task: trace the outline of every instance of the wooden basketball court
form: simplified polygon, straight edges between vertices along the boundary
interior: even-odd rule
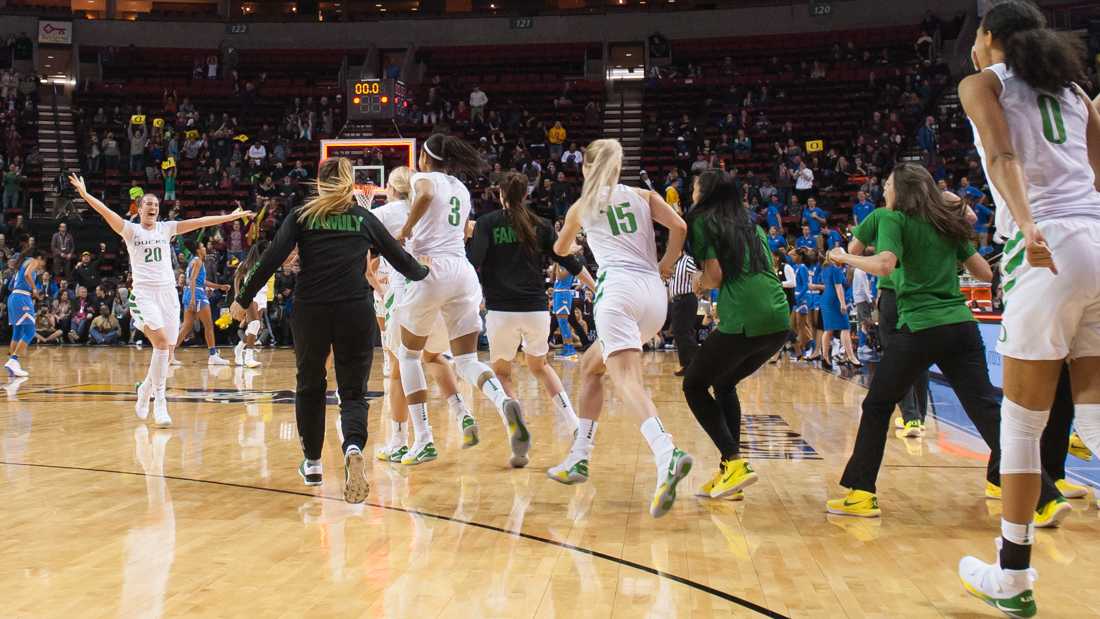
[[[841,493],[836,483],[854,437],[864,387],[798,363],[767,367],[740,389],[746,417],[745,451],[762,478],[742,502],[700,500],[691,495],[718,463],[717,454],[683,402],[673,354],[647,354],[646,377],[666,425],[697,463],[671,514],[655,521],[646,512],[656,478],[651,456],[637,428],[614,401],[604,412],[588,484],[567,488],[544,477],[571,443],[528,373],[517,376],[534,439],[529,468],[510,470],[503,426],[483,397],[471,398],[482,428],[482,444],[463,452],[458,431],[438,399],[431,400],[440,460],[414,468],[371,461],[372,492],[365,506],[343,503],[337,407],[330,406],[323,488],[306,488],[295,473],[301,457],[293,416],[294,359],[290,350],[264,351],[261,371],[206,367],[203,349],[186,349],[169,382],[173,428],[160,431],[133,416],[133,384],[144,375],[149,350],[35,348],[25,362],[33,377],[0,396],[0,500],[5,518],[0,534],[0,617],[711,617],[1000,617],[964,593],[956,577],[956,563],[966,552],[992,558],[1001,505],[982,498],[985,450],[977,439],[957,428],[930,419],[930,434],[920,441],[891,438],[879,486],[882,519],[864,520],[825,515],[824,501]],[[1100,519],[1094,503],[1079,499],[1063,528],[1039,532],[1035,552],[1038,604],[1044,617],[1100,617]],[[370,451],[384,435],[381,395],[372,402]],[[558,364],[569,390],[575,392],[576,364]],[[371,386],[381,392],[381,372],[377,364]]]

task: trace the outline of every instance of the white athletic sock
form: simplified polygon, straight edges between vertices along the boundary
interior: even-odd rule
[[[408,404],[409,415],[415,434],[415,444],[421,446],[434,441],[428,415],[428,410],[426,402],[421,404]]]
[[[655,416],[648,419],[641,424],[641,431],[646,439],[654,455],[658,471],[662,471],[666,470],[674,448],[671,434],[667,433],[658,417]]]
[[[460,394],[457,393],[447,398],[447,401],[450,411],[455,418],[460,421],[465,415],[470,414],[469,410]]]
[[[579,421],[579,426],[570,453],[570,460],[577,461],[590,458],[594,445],[594,439],[598,425],[598,421],[581,418]]]
[[[403,445],[407,445],[408,439],[408,422],[399,422],[391,420],[390,423],[391,430],[390,441],[389,445],[395,448]]]
[[[1035,531],[1034,523],[1020,524],[1010,522],[1002,518],[1001,525],[1002,537],[1007,540],[1018,545],[1032,545],[1034,541]]]
[[[150,392],[158,399],[163,399],[165,396],[165,392],[169,361],[169,351],[166,349],[154,349],[150,361],[147,378],[152,388]]]
[[[578,423],[578,417],[566,392],[562,392],[553,396],[552,400],[558,415],[570,422],[573,427],[577,427]]]

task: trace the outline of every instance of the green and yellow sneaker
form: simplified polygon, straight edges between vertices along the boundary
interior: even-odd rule
[[[660,518],[667,514],[673,506],[676,498],[676,486],[690,473],[693,463],[693,459],[689,454],[674,448],[668,467],[662,473],[660,478],[651,503],[650,513],[653,518]]]
[[[419,447],[415,445],[404,454],[400,460],[401,464],[408,465],[416,465],[434,460],[439,456],[433,442],[429,442],[424,445]]]
[[[1032,587],[1035,579],[1035,570],[1008,571],[1002,570],[998,564],[988,564],[974,557],[967,556],[961,560],[959,566],[959,576],[967,592],[1010,617],[1021,618],[1034,617],[1037,613],[1037,608]]]
[[[462,448],[465,449],[475,446],[479,443],[479,428],[475,419],[471,415],[465,414],[461,420],[461,425],[463,436],[463,441]]]
[[[582,459],[572,463],[568,460],[557,466],[550,468],[547,472],[547,476],[553,480],[563,484],[570,485],[587,482],[589,475],[589,464],[587,459]]]

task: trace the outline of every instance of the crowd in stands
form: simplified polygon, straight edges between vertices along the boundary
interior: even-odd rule
[[[37,118],[37,97],[38,77],[32,73],[21,73],[9,67],[0,69],[0,169],[2,173],[2,206],[5,217],[26,207],[29,188],[30,169],[40,163],[40,153],[34,145],[37,141],[34,131],[34,124]]]

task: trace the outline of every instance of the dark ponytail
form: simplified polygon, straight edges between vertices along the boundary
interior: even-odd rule
[[[1085,73],[1084,59],[1086,51],[1082,42],[1068,34],[1048,29],[1044,14],[1028,0],[1006,0],[992,7],[983,17],[982,29],[990,33],[994,39],[1000,42],[1005,54],[1005,62],[1021,79],[1035,90],[1056,94],[1074,82],[1084,81]]]
[[[693,231],[696,220],[701,219],[706,240],[715,249],[716,257],[722,269],[723,281],[732,281],[744,275],[762,272],[772,272],[770,256],[757,236],[756,225],[741,202],[739,186],[726,171],[711,169],[700,174],[697,181],[701,200],[693,205],[687,216],[689,229]],[[692,247],[693,258],[701,265],[704,257],[698,253],[699,247]]]
[[[267,247],[267,242],[262,240],[257,240],[251,247],[244,260],[239,263],[234,274],[234,296],[238,293],[243,286],[245,280],[255,269],[259,265],[260,259]]]
[[[499,182],[502,201],[508,206],[504,209],[505,219],[516,233],[522,247],[531,256],[538,255],[536,223],[536,216],[526,207],[527,188],[528,178],[524,174],[514,171],[509,171]]]
[[[437,166],[449,174],[465,174],[469,176],[476,176],[488,169],[488,164],[477,150],[462,139],[444,134],[433,134],[424,142],[424,148],[433,163],[433,167]]]

